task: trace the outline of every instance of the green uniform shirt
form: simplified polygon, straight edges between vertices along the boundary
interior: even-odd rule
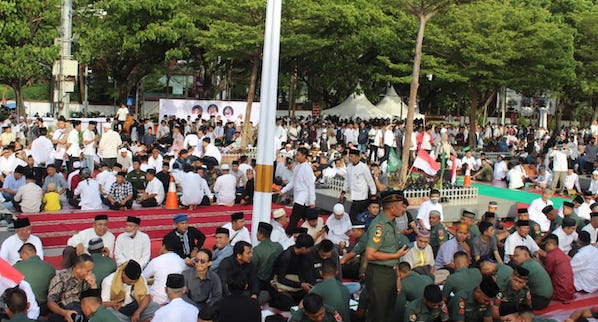
[[[51,280],[55,275],[55,270],[53,266],[45,261],[41,260],[39,256],[35,255],[29,258],[29,259],[15,263],[14,267],[24,275],[24,279],[30,284],[33,292],[38,303],[42,304],[47,302],[48,287]]]
[[[557,229],[557,228],[562,226],[562,222],[563,220],[560,216],[556,216],[556,218],[550,222],[550,230],[551,232]]]
[[[520,304],[526,304],[531,306],[531,295],[528,286],[524,284],[523,288],[518,291],[515,291],[512,289],[510,280],[509,280],[504,290],[502,289],[498,294],[495,300],[495,304],[498,308],[502,302]]]
[[[455,322],[463,321],[464,322],[474,322],[483,321],[483,317],[492,317],[492,305],[481,305],[476,302],[474,298],[473,290],[468,291],[463,291],[456,294],[449,302],[448,306],[451,320]]]
[[[496,282],[499,287],[499,289],[504,290],[507,286],[507,282],[509,282],[510,278],[513,273],[513,268],[508,265],[499,263],[497,263],[496,278]]]
[[[407,301],[410,302],[423,297],[424,290],[426,286],[435,283],[429,276],[417,274],[416,272],[411,272],[408,276],[403,279],[401,283],[402,288],[401,293],[404,294]]]
[[[32,320],[28,318],[26,314],[21,313],[13,316],[11,319],[10,319],[6,321],[13,322],[35,322],[35,320]]]
[[[461,291],[472,290],[480,284],[482,280],[482,276],[480,271],[476,268],[460,268],[449,276],[446,281],[443,288],[442,293],[444,297],[450,298],[451,293],[456,294]]]
[[[390,221],[382,211],[371,223],[368,229],[368,236],[367,247],[374,248],[379,251],[385,253],[395,253],[405,245],[409,243],[408,239],[396,229],[394,217]],[[384,260],[368,261],[378,265],[390,266],[392,267],[398,264],[398,259],[392,259],[390,260]]]
[[[447,231],[445,227],[442,223],[438,223],[436,226],[432,226],[430,232],[430,241],[429,243],[432,248],[437,250],[440,246],[440,244],[447,241],[449,236]]]
[[[442,321],[448,321],[449,317],[447,308],[445,304],[443,303],[441,308],[436,308],[431,310],[427,307],[422,298],[421,298],[409,303],[406,308],[403,321],[416,322],[434,322],[439,320]]]
[[[322,322],[333,322],[344,321],[338,312],[332,308],[324,304],[326,312]],[[308,317],[304,315],[303,310],[299,310],[294,313],[293,313],[291,318],[288,322],[311,322],[311,321]]]
[[[132,184],[134,191],[134,195],[139,190],[144,190],[146,187],[147,182],[145,176],[146,174],[143,170],[138,173],[134,171],[132,171],[128,173],[126,177],[126,181],[130,182]]]
[[[365,252],[366,246],[368,240],[368,236],[367,233],[364,233],[359,239],[356,244],[351,251],[351,252],[361,256],[363,256]]]
[[[104,278],[114,272],[117,268],[115,262],[111,258],[103,256],[97,253],[91,254],[94,263],[93,272],[96,277],[96,280],[99,286]]]
[[[549,299],[552,298],[553,293],[553,289],[552,284],[550,277],[543,267],[538,262],[531,258],[520,265],[529,271],[528,280],[528,285],[532,296],[541,296]]]
[[[270,281],[273,276],[273,270],[274,264],[279,255],[283,252],[282,246],[277,242],[272,242],[269,238],[260,242],[253,250],[253,254],[252,261],[254,264],[257,272],[257,276],[259,280],[264,281]]]
[[[314,293],[319,295],[323,298],[324,304],[336,310],[340,315],[344,321],[350,321],[350,313],[349,306],[350,294],[348,288],[335,278],[329,278],[317,284],[310,290],[310,293]]]
[[[100,305],[97,310],[97,311],[91,314],[89,318],[89,322],[120,322],[120,320],[114,316],[114,314],[102,306]]]

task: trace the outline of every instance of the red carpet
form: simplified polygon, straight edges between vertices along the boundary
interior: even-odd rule
[[[246,225],[251,228],[252,205],[228,207],[220,206],[201,207],[194,210],[170,210],[159,208],[130,210],[126,211],[114,211],[108,210],[104,211],[82,212],[84,211],[63,212],[51,214],[46,213],[26,215],[31,220],[33,233],[41,238],[45,248],[64,247],[71,236],[81,230],[91,227],[94,217],[98,214],[107,214],[109,218],[109,228],[116,236],[124,230],[126,217],[130,215],[142,218],[141,230],[149,235],[152,240],[160,239],[174,227],[172,218],[175,213],[186,213],[189,217],[189,224],[201,230],[207,236],[211,236],[215,233],[215,229],[230,221],[230,214],[241,211],[245,213]],[[281,205],[273,205],[273,209],[279,208]]]

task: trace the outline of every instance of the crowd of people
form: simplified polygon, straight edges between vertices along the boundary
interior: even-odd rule
[[[55,124],[12,117],[4,121],[0,166],[4,204],[15,231],[1,246],[0,257],[25,275],[17,287],[5,290],[6,313],[12,322],[33,319],[56,321],[260,321],[262,307],[283,313],[298,305],[289,321],[541,321],[532,311],[545,309],[552,300],[570,303],[579,292],[596,292],[598,285],[593,269],[598,263],[598,218],[597,123],[585,129],[570,127],[550,132],[541,128],[489,124],[484,128],[446,124],[418,126],[409,141],[412,158],[421,149],[446,166],[448,174],[459,172],[481,181],[504,182],[511,189],[541,188],[543,193],[526,208],[519,208],[512,228],[504,218],[510,215],[495,202],[488,203],[488,210],[480,219],[474,212],[464,211],[454,227],[445,222],[441,191],[432,189],[426,202],[408,211],[409,201],[400,190],[393,190],[386,170],[391,153],[401,154],[404,144],[404,123],[389,120],[353,121],[334,119],[277,119],[273,141],[276,151],[273,192],[277,201],[292,207],[289,216],[283,207],[272,211],[270,222],[260,222],[256,229],[258,243],[253,244],[242,213],[232,213],[230,222],[216,230],[213,248],[206,249],[206,234],[191,224],[184,213],[173,216],[173,230],[163,237],[160,255],[150,259],[151,242],[141,225],[143,218],[128,216],[124,232],[116,236],[110,230],[110,211],[153,206],[158,212],[173,179],[179,192],[181,208],[190,208],[253,203],[255,161],[246,155],[227,160],[226,152],[243,152],[241,132],[254,146],[257,128],[242,132],[242,122],[227,122],[215,117],[178,119],[165,115],[157,126],[150,120],[133,120],[123,105],[114,119],[98,124],[91,120],[83,131],[79,120],[56,119]],[[27,214],[56,211],[69,207],[106,212],[90,220],[91,227],[72,236],[64,247],[62,269],[57,271],[44,260],[43,242],[33,234]],[[330,178],[342,178],[344,185],[330,214],[316,208],[316,188]],[[503,153],[497,160],[474,154],[467,141],[470,130],[475,132],[475,148]],[[571,322],[597,315],[597,309],[573,312]],[[555,192],[572,197],[557,208],[551,200]],[[578,179],[581,174],[593,174],[589,187],[582,189]],[[284,314],[273,314],[267,321],[286,321]],[[348,194],[352,202],[345,208]]]

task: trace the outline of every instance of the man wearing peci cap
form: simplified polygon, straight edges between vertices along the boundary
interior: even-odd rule
[[[111,185],[110,192],[106,197],[104,203],[109,206],[110,210],[124,210],[132,208],[133,200],[134,193],[132,184],[125,180],[127,174],[125,171],[117,172],[116,181]]]
[[[260,243],[254,247],[252,261],[255,266],[260,287],[260,291],[265,291],[271,293],[273,290],[270,283],[273,277],[274,264],[279,255],[281,254],[284,249],[279,243],[271,240],[271,234],[273,231],[273,225],[264,222],[260,222],[258,226],[257,239]]]
[[[151,243],[149,236],[145,233],[139,230],[141,219],[133,216],[127,216],[125,230],[116,239],[114,251],[114,257],[118,266],[122,265],[130,260],[135,260],[142,268],[150,261]]]
[[[104,245],[104,253],[111,258],[114,246],[115,238],[113,234],[109,231],[108,224],[108,215],[96,215],[92,227],[85,229],[74,235],[67,241],[67,246],[63,252],[63,267],[67,268],[72,266],[72,260],[77,256],[87,252],[87,247],[91,239],[96,238],[101,238]]]
[[[26,180],[24,176],[26,168],[21,165],[19,165],[14,168],[14,172],[10,173],[3,173],[5,177],[4,180],[1,191],[3,196],[6,201],[13,201],[14,197],[19,189],[26,184]],[[0,156],[0,158],[0,160],[5,158]],[[3,151],[6,152],[6,149]]]
[[[590,237],[590,244],[595,247],[598,237],[598,212],[592,212],[591,215],[591,219],[590,223],[589,223],[583,227],[582,231],[586,231],[589,233]]]
[[[121,321],[146,321],[152,318],[155,312],[159,309],[159,305],[151,301],[151,297],[149,291],[146,280],[142,275],[142,271],[140,265],[132,259],[126,263],[118,267],[116,271],[105,278],[102,283],[101,292],[101,298],[104,306]]]
[[[347,167],[347,174],[343,184],[341,195],[339,197],[340,202],[344,201],[346,191],[350,191],[352,201],[349,215],[352,222],[356,222],[356,219],[359,214],[366,210],[370,198],[376,198],[377,189],[368,166],[360,160],[360,151],[355,149],[349,149],[349,163]]]
[[[272,231],[270,239],[274,242],[278,243],[285,249],[291,246],[295,243],[294,238],[287,236],[284,226],[288,224],[289,219],[284,208],[278,208],[273,211],[272,214],[273,219],[271,221]]]
[[[399,259],[407,253],[408,238],[397,231],[394,219],[405,215],[408,202],[401,191],[389,191],[382,194],[383,212],[372,221],[368,230],[368,241],[366,249],[366,257],[369,262],[366,274],[366,286],[368,290],[368,321],[394,321],[394,310],[397,294],[397,267]]]
[[[171,237],[178,241],[177,247],[173,251],[184,259],[188,266],[192,266],[192,262],[191,258],[195,257],[195,253],[202,247],[205,241],[205,236],[201,231],[194,227],[189,225],[189,219],[187,215],[183,214],[177,214],[172,218],[176,227],[163,238],[165,239]]]
[[[528,280],[531,296],[532,306],[534,310],[542,310],[548,306],[553,295],[553,288],[550,277],[546,271],[538,261],[534,258],[532,258],[530,251],[526,246],[517,246],[515,250],[514,263],[521,266],[529,271]]]
[[[94,288],[81,292],[80,299],[82,313],[87,317],[89,322],[121,322],[118,318],[104,307],[101,300],[101,294],[100,289]]]
[[[565,254],[569,254],[569,253],[574,245],[576,249],[577,247],[576,242],[577,244],[578,235],[576,231],[576,221],[572,218],[566,218],[562,220],[562,225],[555,229],[552,233],[553,234],[558,237],[558,243],[559,247]],[[575,245],[572,244],[575,243]]]
[[[210,270],[217,272],[220,264],[224,258],[230,257],[233,253],[233,248],[230,242],[230,232],[227,228],[220,227],[216,229],[215,236],[215,247],[213,255],[212,264]]]
[[[500,320],[499,317],[502,316],[500,308],[505,304],[509,304],[517,306],[522,305],[526,305],[531,306],[531,294],[527,285],[529,272],[528,270],[520,266],[515,266],[512,274],[504,289],[500,290],[494,302],[493,315],[495,319]]]
[[[301,227],[307,229],[307,233],[313,238],[315,243],[318,243],[325,238],[326,234],[324,227],[324,222],[323,217],[319,216],[319,212],[317,208],[309,208],[306,213],[306,218]]]
[[[20,187],[15,195],[13,200],[13,204],[15,208],[18,212],[29,213],[36,213],[40,212],[42,205],[43,194],[43,190],[35,183],[35,177],[32,171],[27,171],[25,174],[26,184]]]
[[[467,225],[469,234],[469,239],[472,239],[482,234],[475,223],[476,214],[473,212],[466,210],[464,210],[461,217],[461,223]]]
[[[186,289],[184,276],[180,274],[169,274],[166,283],[166,292],[168,295],[169,303],[157,310],[152,320],[154,322],[170,322],[174,321],[181,322],[197,322],[199,311],[197,307],[183,300]]]
[[[508,264],[514,258],[515,250],[516,246],[525,246],[529,249],[532,254],[534,254],[540,250],[539,246],[529,234],[530,230],[530,222],[526,220],[519,219],[516,223],[516,231],[511,234],[505,241],[504,256],[504,263]]]
[[[536,243],[541,242],[541,232],[539,224],[533,220],[529,220],[529,214],[527,208],[518,208],[517,211],[517,221],[522,220],[528,222],[529,230],[529,235]],[[510,235],[517,231],[517,224],[515,224],[509,231]]]
[[[458,292],[449,302],[448,307],[451,321],[458,322],[481,321],[488,322],[492,322],[492,304],[499,291],[498,285],[496,283],[491,277],[484,277],[479,285],[472,290]]]
[[[223,225],[222,228],[228,229],[230,238],[230,243],[233,247],[237,242],[242,241],[249,243],[251,242],[251,238],[248,230],[245,226],[244,212],[236,212],[231,215],[231,222]]]
[[[94,262],[93,274],[96,276],[96,280],[99,285],[101,285],[102,280],[107,276],[114,272],[117,268],[115,263],[111,258],[104,255],[104,246],[103,242],[101,238],[94,238],[89,241],[87,249]]]
[[[14,222],[15,234],[7,238],[2,244],[0,248],[0,257],[5,260],[10,264],[13,265],[21,259],[18,251],[25,243],[30,243],[36,247],[38,257],[43,260],[44,256],[42,243],[39,237],[31,234],[31,225],[28,217],[23,217],[15,220]]]

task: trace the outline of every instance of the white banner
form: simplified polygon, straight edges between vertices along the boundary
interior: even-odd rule
[[[237,123],[244,121],[247,102],[237,101],[198,100],[178,99],[160,99],[159,117],[161,121],[165,115],[175,115],[177,118],[186,119],[189,115],[191,120],[194,120],[201,115],[201,119],[209,120],[211,115],[215,115],[216,119],[221,120],[225,123],[229,121]],[[252,105],[250,119],[255,127],[259,122],[260,103],[255,101]]]

